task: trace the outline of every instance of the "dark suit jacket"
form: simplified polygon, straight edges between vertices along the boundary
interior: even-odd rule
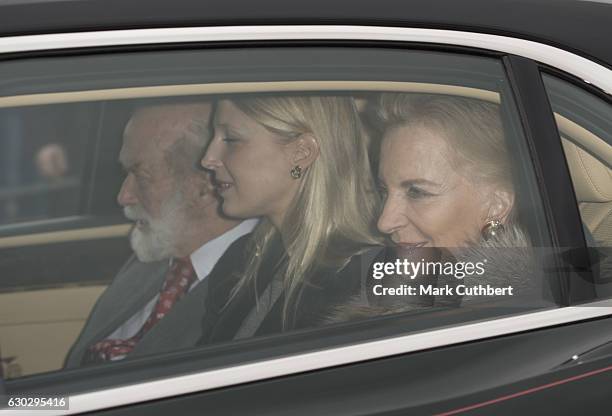
[[[253,336],[259,336],[312,327],[325,324],[327,319],[333,312],[334,307],[344,304],[355,297],[366,296],[367,275],[371,261],[378,249],[372,249],[361,255],[354,255],[348,264],[340,270],[326,267],[314,273],[303,285],[293,314],[289,314],[289,321],[283,326],[282,320],[285,298],[283,293],[261,323]],[[256,299],[255,293],[261,296],[276,272],[284,267],[281,259],[283,250],[278,250],[276,255],[270,256],[263,261],[256,279],[245,286],[227,303],[231,290],[237,281],[236,277],[224,281],[210,280],[210,294],[211,302],[207,305],[209,309],[203,322],[203,336],[199,343],[201,345],[232,341],[247,316],[255,305]]]
[[[132,257],[121,270],[111,284],[99,298],[77,340],[70,350],[65,362],[66,369],[80,366],[87,350],[90,346],[106,338],[148,303],[161,289],[168,267],[168,262],[143,263]],[[250,233],[234,241],[218,261],[209,275],[175,305],[166,316],[145,334],[127,358],[194,347],[202,335],[202,320],[205,314],[210,279],[221,280],[227,275],[232,275],[236,269],[243,267],[240,263]]]

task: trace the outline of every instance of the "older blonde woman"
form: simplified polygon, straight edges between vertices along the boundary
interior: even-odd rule
[[[238,218],[262,217],[263,221],[255,232],[251,248],[247,254],[245,271],[232,285],[229,304],[222,306],[223,312],[219,322],[211,329],[210,342],[315,325],[325,313],[327,304],[336,304],[344,297],[359,291],[361,266],[358,255],[366,248],[378,242],[373,236],[377,202],[370,170],[366,143],[354,102],[350,97],[321,96],[274,97],[227,99],[219,101],[214,121],[214,136],[202,161],[202,166],[213,171],[222,202],[222,210],[225,215]]]
[[[397,245],[409,247],[463,247],[489,238],[512,225],[515,195],[508,152],[505,144],[499,107],[495,104],[472,99],[446,96],[398,94],[382,94],[378,115],[384,126],[380,157],[379,180],[385,201],[383,210],[378,220],[378,230],[388,235]]]
[[[463,295],[456,290],[458,283],[470,288],[482,285],[502,288],[511,286],[516,300],[523,299],[522,295],[531,294],[537,268],[530,251],[528,238],[516,221],[515,196],[510,158],[504,137],[499,105],[474,99],[439,95],[389,93],[381,95],[376,111],[382,130],[378,177],[384,205],[378,219],[378,229],[389,238],[394,256],[417,262],[423,260],[460,265],[480,263],[483,273],[467,275],[459,280],[442,274],[422,276],[421,280],[408,281],[413,285],[431,285],[452,290],[440,291],[448,295],[413,297],[365,302],[358,298],[338,306],[330,321],[334,322],[405,311],[423,307],[452,306],[478,299],[491,301],[491,297]]]

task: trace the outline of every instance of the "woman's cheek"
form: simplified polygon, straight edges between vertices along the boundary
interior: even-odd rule
[[[448,228],[452,220],[452,210],[449,210],[447,206],[440,201],[436,201],[432,200],[426,201],[425,200],[414,203],[415,221],[422,232],[426,234],[435,240],[437,236],[444,233]]]
[[[431,201],[418,200],[414,201],[414,200],[407,205],[410,207],[410,211],[414,213],[414,217],[422,219],[428,222],[430,217],[434,218],[438,217],[440,209],[439,204],[434,203]]]
[[[240,158],[236,156],[235,152],[231,151],[227,151],[222,161],[225,168],[233,181],[237,181],[241,171],[241,167]]]

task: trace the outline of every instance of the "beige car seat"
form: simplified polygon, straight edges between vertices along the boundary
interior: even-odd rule
[[[612,159],[612,146],[599,146],[606,154],[598,154],[597,158],[588,152],[573,139],[564,134],[563,144],[576,194],[583,222],[592,234],[597,246],[612,247],[612,168],[601,160]]]

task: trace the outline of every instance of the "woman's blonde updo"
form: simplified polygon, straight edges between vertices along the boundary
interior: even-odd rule
[[[453,96],[429,94],[385,93],[380,96],[377,115],[383,131],[405,126],[423,127],[441,133],[456,154],[454,160],[456,169],[473,182],[483,182],[513,193],[513,182],[509,155],[504,136],[499,105],[481,100]]]

